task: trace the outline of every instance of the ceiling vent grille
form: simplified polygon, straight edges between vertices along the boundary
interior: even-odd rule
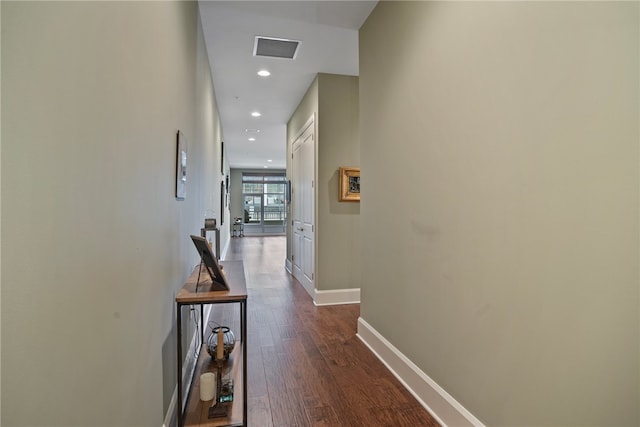
[[[296,57],[300,43],[300,41],[286,39],[257,36],[255,38],[253,54],[255,56],[261,56],[281,58],[292,59]]]

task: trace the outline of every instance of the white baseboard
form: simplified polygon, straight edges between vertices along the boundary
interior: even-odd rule
[[[230,246],[230,237],[226,242],[221,252],[219,259],[221,260],[225,260],[226,258],[227,253]]]
[[[181,379],[183,383],[187,379],[187,384],[183,391],[183,407],[185,405],[188,393],[192,383],[194,370],[195,370],[197,360],[194,356],[198,353],[196,347],[199,341],[199,331],[196,331],[193,336],[183,362],[183,366]],[[177,384],[174,388],[171,400],[167,409],[163,423],[163,427],[169,427],[173,426],[172,420],[177,419]],[[212,307],[209,303],[208,305],[203,305],[203,318],[208,320]],[[204,329],[208,326],[206,321],[204,323]]]
[[[314,284],[312,283],[306,283],[306,284],[299,281],[297,282],[301,284],[301,285],[313,300],[314,296],[314,289],[315,291]]]
[[[444,427],[449,426],[467,426],[484,427],[483,423],[474,416],[425,373],[421,370],[363,319],[359,317],[357,335],[364,344],[368,346],[371,350],[431,415]]]
[[[288,259],[286,259],[285,262],[285,267],[286,271],[290,274],[294,274],[292,272],[292,264],[290,260]]]
[[[174,389],[174,390],[169,406],[165,415],[165,418],[162,427],[172,427],[173,425],[172,421],[177,418],[175,417],[176,413],[177,390],[177,389]]]
[[[360,303],[360,291],[359,287],[354,289],[323,290],[314,289],[313,301],[316,306],[351,304]]]

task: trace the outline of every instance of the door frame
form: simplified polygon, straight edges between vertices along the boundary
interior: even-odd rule
[[[317,150],[318,152],[317,142],[316,113],[314,112],[300,129],[294,135],[290,142],[292,164],[291,162],[292,171],[291,175],[292,187],[295,188],[295,178],[296,180],[294,165],[294,145],[303,134],[311,128],[313,145],[312,174],[312,196],[313,234],[312,255],[311,253],[312,263],[312,278],[311,285],[307,286],[301,281],[296,278],[313,299],[316,286],[317,274],[316,269],[317,239],[317,195],[315,182],[317,184]],[[291,198],[291,225],[290,223],[291,255],[292,259],[289,260],[291,267],[290,271],[295,278],[295,265],[294,261],[295,247],[295,232],[294,228],[295,214],[295,206],[297,195],[295,191],[292,191]]]
[[[288,218],[287,205],[285,201],[287,181],[286,173],[278,172],[265,172],[263,173],[242,171],[242,187],[241,194],[243,211],[246,206],[245,202],[247,197],[260,197],[260,222],[244,222],[244,212],[243,215],[243,223],[245,227],[245,233],[252,233],[256,235],[285,235]],[[283,218],[280,224],[269,224],[265,218],[268,196],[281,195],[283,200],[282,210],[280,212]],[[245,183],[262,185],[262,192],[258,193],[244,193],[244,186]],[[275,192],[265,193],[268,184],[273,184],[282,185],[284,189],[282,193]],[[274,176],[281,177],[283,180],[266,180],[267,176]],[[263,178],[260,180],[245,180],[246,176],[250,177],[253,176]]]

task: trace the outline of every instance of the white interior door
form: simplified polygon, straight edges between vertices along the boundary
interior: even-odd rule
[[[312,119],[294,142],[292,164],[293,174],[292,187],[293,221],[292,263],[294,276],[303,286],[312,297],[314,289],[314,263],[315,259],[314,242],[315,225],[314,220],[314,173],[315,157],[314,134],[314,123]]]

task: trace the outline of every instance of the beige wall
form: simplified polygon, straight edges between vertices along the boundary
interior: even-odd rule
[[[232,222],[234,217],[243,217],[242,185],[242,169],[231,169],[230,174],[230,218]]]
[[[2,13],[2,281],[2,426],[160,426],[175,385],[175,294],[197,261],[189,234],[197,234],[210,200],[219,200],[219,152],[220,128],[208,63],[195,2],[1,2]],[[188,142],[188,180],[186,201],[174,200],[176,132],[182,129]]]
[[[639,3],[466,2],[381,2],[360,31],[360,103],[362,179],[362,318],[486,425],[639,425],[639,162]]]
[[[316,195],[315,203],[316,233],[316,266],[315,287],[319,290],[351,289],[360,288],[360,246],[359,203],[338,202],[339,182],[339,167],[344,166],[360,166],[360,153],[358,95],[358,77],[320,73],[313,82],[289,122],[287,131],[288,147],[288,170],[291,170],[291,151],[294,138],[311,116],[315,114],[316,122],[316,163],[315,167]],[[288,250],[288,260],[292,259]]]
[[[316,193],[317,201],[316,238],[317,252],[316,263],[317,273],[316,288],[320,290],[349,289],[360,288],[360,203],[338,201],[339,191],[339,167],[344,166],[360,166],[359,104],[358,97],[358,77],[327,74],[318,74],[318,92],[319,111],[318,118],[317,180]]]

